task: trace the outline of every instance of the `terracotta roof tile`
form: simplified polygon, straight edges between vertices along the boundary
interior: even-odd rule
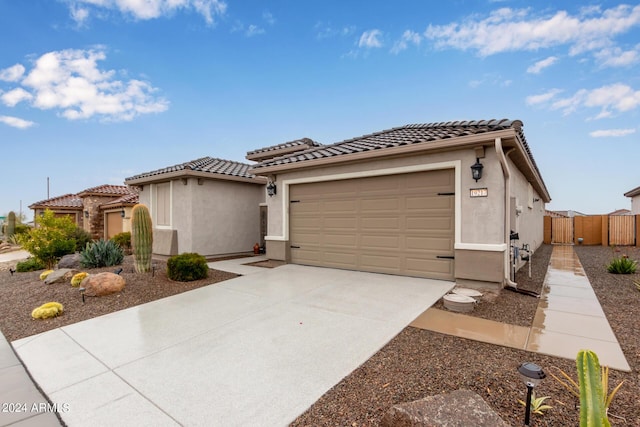
[[[131,193],[132,191],[129,187],[125,186],[117,185],[110,185],[106,184],[86,189],[77,194],[80,196],[97,195],[126,195]]]
[[[39,201],[34,203],[29,206],[30,209],[41,208],[75,208],[82,209],[83,205],[83,201],[78,195],[74,194],[66,194],[64,195]]]
[[[104,209],[107,208],[126,205],[136,205],[139,201],[139,195],[137,191],[131,191],[130,193],[119,198],[115,200],[100,205],[100,208]]]
[[[156,176],[173,172],[190,170],[215,174],[219,174],[245,178],[255,178],[255,175],[248,172],[250,165],[239,162],[209,157],[202,158],[179,164],[129,177],[124,181],[127,181]]]

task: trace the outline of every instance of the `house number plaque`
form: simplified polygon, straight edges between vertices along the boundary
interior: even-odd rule
[[[475,197],[487,197],[488,195],[488,189],[486,188],[476,188],[474,189],[470,189],[470,197],[474,198]]]

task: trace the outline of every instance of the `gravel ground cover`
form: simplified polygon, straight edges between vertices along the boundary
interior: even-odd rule
[[[515,426],[523,424],[524,408],[517,400],[525,398],[526,388],[516,374],[517,366],[526,360],[540,365],[549,373],[559,368],[575,376],[575,365],[573,361],[478,342],[407,327],[371,358],[324,395],[291,425],[298,426],[375,426],[390,407],[396,404],[463,388],[475,391],[506,421]],[[211,270],[208,279],[192,282],[173,282],[166,277],[166,262],[154,260],[155,273],[137,274],[133,272],[131,257],[125,257],[122,274],[127,282],[124,292],[105,297],[88,298],[84,305],[77,289],[67,284],[44,285],[38,278],[40,272],[9,274],[9,267],[15,267],[15,262],[0,264],[0,299],[3,303],[3,312],[0,318],[0,329],[10,341],[182,292],[233,278],[235,274]],[[640,426],[640,403],[637,392],[640,388],[640,343],[637,318],[640,302],[640,294],[631,280],[640,281],[640,275],[614,275],[607,273],[605,267],[611,259],[624,253],[633,259],[640,260],[640,249],[595,247],[575,247],[587,274],[632,369],[629,374],[611,370],[610,379],[612,386],[623,380],[624,384],[614,400],[610,410],[612,426]],[[490,302],[481,302],[472,314],[479,317],[525,326],[531,325],[538,299],[504,290]],[[553,407],[542,415],[533,415],[533,426],[563,426],[578,425],[577,401],[549,376],[537,389],[537,396],[551,396],[546,402]],[[544,244],[533,256],[532,277],[528,278],[526,266],[515,277],[520,288],[540,292],[552,247]],[[33,308],[50,301],[57,301],[65,306],[64,314],[54,319],[32,320],[30,314]],[[89,272],[112,271],[117,267],[84,270]]]
[[[474,341],[407,327],[371,358],[330,390],[293,422],[292,426],[377,426],[386,411],[395,404],[417,400],[429,396],[466,388],[477,393],[507,422],[514,426],[522,425],[524,420],[524,408],[517,399],[525,400],[526,388],[515,371],[522,362],[529,361],[539,364],[546,372],[556,372],[559,368],[576,378],[574,361]],[[576,247],[576,251],[632,369],[629,373],[610,371],[610,389],[624,379],[624,384],[610,407],[610,421],[613,426],[640,426],[640,402],[637,394],[640,389],[640,340],[638,325],[640,294],[631,280],[640,280],[640,274],[628,275],[615,275],[607,273],[606,266],[616,253],[609,248],[599,247]],[[546,402],[553,407],[541,415],[532,415],[532,426],[577,426],[579,418],[576,399],[549,375],[536,390],[538,396],[549,396]],[[503,291],[493,304],[481,305],[471,314],[486,318],[522,325],[521,309],[530,310],[530,297]],[[532,281],[526,285],[529,290],[539,291],[548,265],[542,254],[552,249],[544,244],[534,257],[532,268]],[[633,259],[640,260],[640,249],[635,248],[620,249]],[[520,271],[515,280],[525,289],[526,267]],[[527,313],[527,318],[529,327],[534,316]]]
[[[8,262],[0,264],[0,300],[3,306],[0,318],[0,329],[9,341],[15,340],[70,324],[155,300],[236,277],[235,274],[210,269],[208,278],[191,282],[179,282],[168,279],[166,272],[166,260],[153,260],[154,271],[147,273],[135,273],[132,256],[127,256],[121,266],[92,269],[80,269],[89,273],[112,272],[121,267],[123,268],[121,275],[125,278],[126,286],[122,292],[101,297],[87,297],[84,304],[79,291],[68,283],[46,285],[38,279],[41,271],[10,274],[9,268],[15,268],[16,262]],[[33,309],[45,303],[54,301],[61,303],[64,308],[63,314],[55,318],[33,320],[30,315]]]

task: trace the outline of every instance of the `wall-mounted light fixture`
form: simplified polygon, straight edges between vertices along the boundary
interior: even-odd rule
[[[525,362],[518,367],[518,372],[521,378],[527,387],[527,396],[525,408],[525,426],[530,426],[530,417],[531,401],[533,388],[539,384],[546,376],[541,367],[531,362]]]
[[[89,211],[87,210],[84,211],[84,216],[85,218],[89,218]]]
[[[121,217],[124,218],[125,218],[125,211],[123,208],[120,213]]]
[[[534,203],[540,201],[540,199],[538,198],[533,198],[533,201]]]
[[[268,196],[271,197],[275,195],[277,191],[277,188],[275,182],[271,181],[270,180],[266,187]]]
[[[472,165],[471,166],[472,173],[472,177],[476,182],[480,179],[482,178],[483,165],[480,163],[479,158],[476,158],[476,163]]]

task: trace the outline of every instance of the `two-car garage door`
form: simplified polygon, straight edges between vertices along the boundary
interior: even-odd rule
[[[290,229],[291,261],[298,264],[322,266],[411,276],[454,280],[454,173],[452,169],[442,170],[290,185]]]

